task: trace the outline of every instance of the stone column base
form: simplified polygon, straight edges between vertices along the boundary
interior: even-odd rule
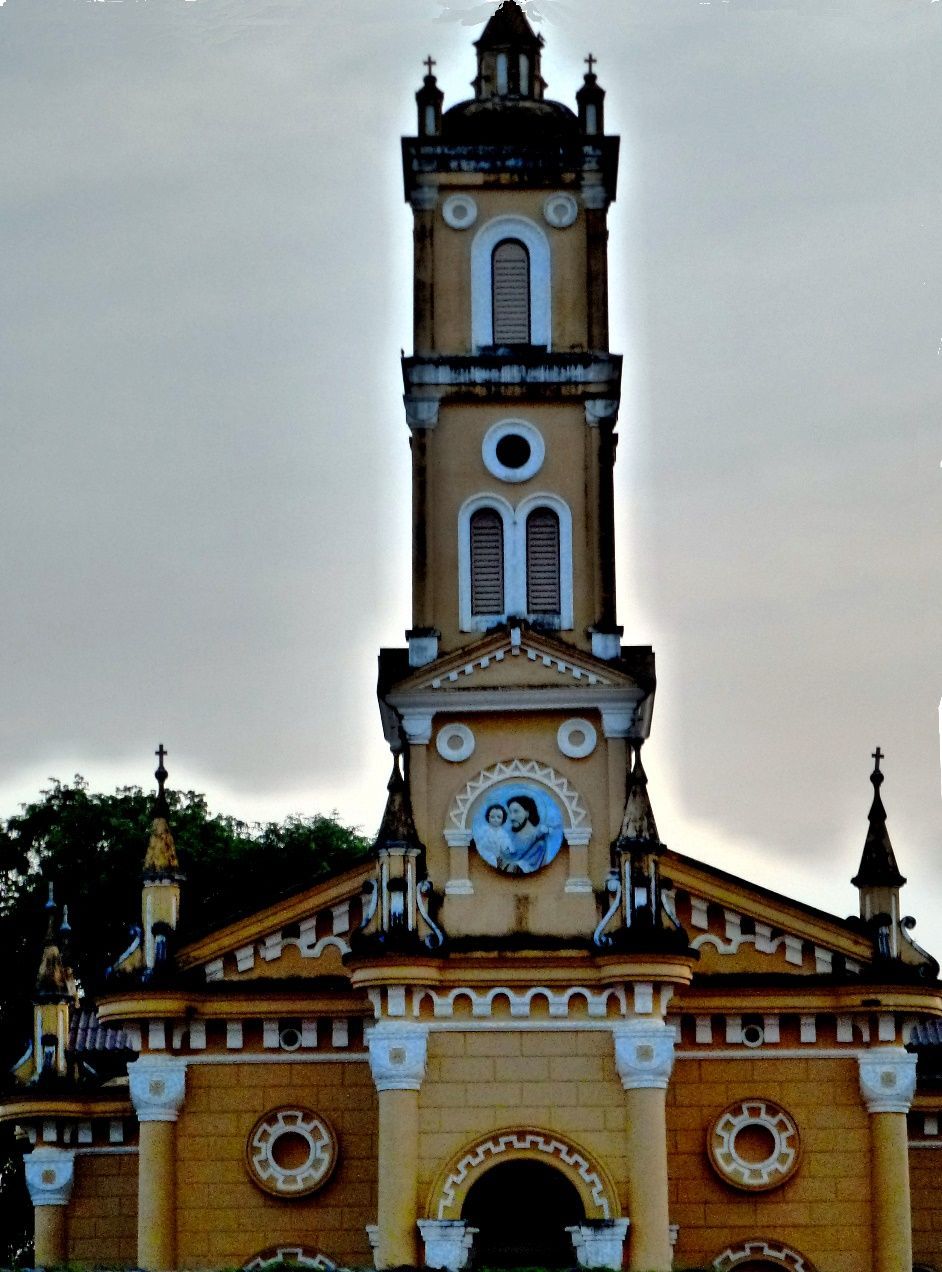
[[[469,1262],[474,1237],[479,1229],[469,1228],[463,1220],[438,1220],[426,1219],[417,1221],[425,1247],[425,1266],[432,1269],[446,1269],[450,1272],[461,1272]]]
[[[566,1228],[572,1239],[576,1258],[581,1267],[592,1269],[621,1269],[623,1262],[625,1241],[629,1226],[629,1219],[619,1219],[595,1221]]]

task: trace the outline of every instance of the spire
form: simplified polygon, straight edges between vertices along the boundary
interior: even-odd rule
[[[435,60],[429,55],[425,62],[427,73],[424,78],[422,88],[415,94],[418,113],[418,136],[439,136],[441,129],[442,106],[444,95],[438,87],[436,78],[433,72]]]
[[[58,942],[56,924],[56,907],[54,899],[53,885],[50,881],[48,888],[48,899],[44,906],[47,916],[47,923],[43,949],[35,985],[37,1001],[55,1001],[64,1000],[69,997],[68,981]]]
[[[151,879],[180,878],[179,865],[172,833],[169,824],[169,809],[165,788],[168,775],[164,762],[167,752],[161,742],[156,753],[159,761],[155,774],[158,786],[150,837],[144,860],[143,872],[145,880]]]
[[[478,73],[474,82],[475,94],[479,100],[496,97],[525,98],[541,100],[545,86],[540,73],[540,51],[543,45],[543,38],[533,31],[523,11],[515,0],[504,0],[488,22],[482,34],[475,43],[478,59]]]
[[[421,845],[414,822],[407,786],[401,770],[399,753],[395,752],[393,759],[393,769],[387,786],[388,796],[382,821],[374,846],[374,851],[385,849],[421,849]]]
[[[618,851],[628,851],[634,848],[653,848],[661,845],[647,787],[647,779],[641,758],[641,741],[634,743],[634,762],[628,778],[626,802],[621,828],[613,846]]]
[[[581,131],[588,136],[604,134],[604,104],[605,92],[599,84],[593,69],[597,60],[591,52],[585,60],[588,67],[583,83],[576,95]]]
[[[878,745],[873,755],[875,764],[870,780],[874,789],[873,799],[868,817],[869,826],[858,871],[852,882],[857,888],[899,888],[906,883],[898,868],[886,825],[886,813],[880,792],[884,777],[879,765],[884,757]]]

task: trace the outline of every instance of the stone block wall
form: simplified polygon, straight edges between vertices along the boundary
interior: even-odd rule
[[[68,1212],[68,1248],[70,1261],[102,1265],[135,1266],[137,1253],[137,1155],[133,1153],[95,1155],[82,1153],[76,1157],[74,1186]]]

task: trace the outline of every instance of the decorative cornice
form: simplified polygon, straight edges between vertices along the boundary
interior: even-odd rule
[[[143,1056],[128,1065],[128,1073],[131,1098],[139,1122],[176,1122],[182,1108],[185,1096],[186,1062],[180,1058],[165,1056]]]
[[[407,394],[403,398],[407,423],[410,428],[429,429],[433,428],[438,424],[440,402],[437,397],[423,397]]]
[[[67,1206],[70,1200],[74,1181],[74,1151],[51,1147],[42,1146],[34,1149],[24,1159],[26,1182],[33,1206]]]
[[[613,1029],[616,1069],[625,1090],[667,1088],[673,1067],[675,1035],[672,1027],[660,1021],[637,1019],[616,1025]]]
[[[869,1053],[858,1056],[860,1092],[869,1113],[907,1113],[912,1103],[916,1082],[916,1056],[899,1047],[873,1048]]]
[[[421,1024],[383,1020],[372,1026],[367,1037],[370,1067],[377,1091],[400,1090],[420,1091],[426,1068],[428,1028]]]

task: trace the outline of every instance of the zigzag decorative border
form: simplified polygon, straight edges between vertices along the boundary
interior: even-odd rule
[[[501,781],[517,777],[529,778],[547,787],[557,795],[565,806],[570,822],[570,828],[590,832],[589,814],[579,794],[567,779],[558,774],[549,766],[534,760],[516,759],[502,762],[482,771],[466,785],[453,801],[448,814],[450,826],[456,831],[468,831],[468,813],[472,804],[481,793]]]
[[[451,1208],[456,1206],[455,1190],[464,1182],[470,1171],[481,1165],[489,1157],[499,1157],[511,1151],[537,1151],[556,1158],[578,1174],[590,1191],[593,1201],[599,1209],[599,1217],[607,1219],[612,1217],[605,1184],[583,1155],[571,1145],[554,1136],[536,1130],[506,1132],[480,1142],[461,1158],[452,1172],[443,1183],[437,1207],[437,1218],[446,1219]]]
[[[740,1246],[728,1248],[713,1261],[714,1272],[731,1272],[744,1263],[759,1259],[771,1260],[779,1267],[789,1272],[816,1272],[805,1257],[793,1249],[760,1238],[749,1240]]]

